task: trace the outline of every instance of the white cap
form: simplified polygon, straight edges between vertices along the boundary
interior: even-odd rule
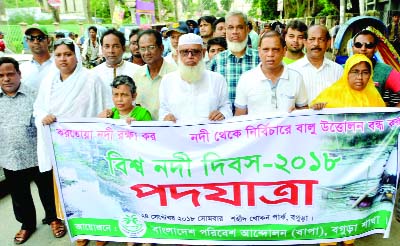
[[[185,34],[179,37],[178,46],[182,45],[191,44],[196,44],[203,45],[203,41],[201,37],[200,36],[193,33],[187,33],[189,34]]]

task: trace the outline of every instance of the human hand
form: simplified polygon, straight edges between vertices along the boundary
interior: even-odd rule
[[[323,102],[319,103],[315,103],[315,104],[310,106],[311,109],[316,110],[321,110],[326,107],[327,103],[326,102]]]
[[[42,119],[42,124],[45,125],[49,125],[56,121],[56,116],[55,116],[51,114],[48,115]]]
[[[209,114],[209,115],[208,119],[212,121],[220,121],[225,119],[224,115],[221,112],[217,110],[213,111]]]
[[[177,120],[174,115],[170,113],[171,114],[167,114],[164,118],[163,120],[166,121],[174,121],[172,122],[176,123],[176,119]]]
[[[100,118],[112,118],[113,114],[113,113],[111,109],[106,109],[102,111],[98,116]]]

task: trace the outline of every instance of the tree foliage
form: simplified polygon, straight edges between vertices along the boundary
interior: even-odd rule
[[[233,2],[233,0],[220,0],[220,3],[223,9],[223,10],[228,11],[229,11]]]

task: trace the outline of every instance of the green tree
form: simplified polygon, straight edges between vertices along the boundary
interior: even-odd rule
[[[223,9],[223,10],[228,11],[229,11],[233,2],[233,0],[220,0],[220,3]]]

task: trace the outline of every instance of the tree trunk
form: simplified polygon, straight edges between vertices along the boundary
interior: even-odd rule
[[[82,0],[83,5],[83,9],[85,18],[88,23],[93,23],[93,21],[91,17],[92,15],[91,16],[90,5],[90,0]]]
[[[6,14],[4,1],[0,1],[0,23],[1,23],[5,24],[6,22]]]
[[[345,21],[345,12],[346,0],[340,0],[340,11],[339,9],[340,17],[340,24],[343,24]]]
[[[178,11],[177,0],[174,0],[174,6],[175,6],[174,10],[175,16],[176,21],[180,20],[178,18]]]
[[[365,6],[364,3],[365,3],[364,0],[359,0],[359,8],[360,16],[364,15]]]
[[[112,20],[115,6],[115,1],[113,0],[109,0],[110,14]]]

